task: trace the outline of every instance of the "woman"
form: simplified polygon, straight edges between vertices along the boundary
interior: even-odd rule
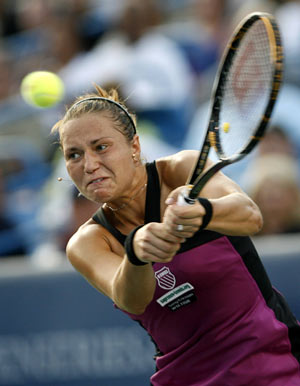
[[[142,325],[148,332],[157,346],[157,371],[150,379],[154,386],[247,385],[270,385],[277,386],[300,385],[299,359],[300,355],[299,325],[281,295],[273,289],[257,254],[248,236],[257,233],[262,227],[261,214],[254,202],[233,182],[220,172],[207,183],[195,205],[181,206],[176,204],[178,195],[182,190],[198,155],[196,151],[183,151],[144,166],[141,160],[141,149],[135,126],[135,119],[118,100],[117,92],[113,90],[109,93],[97,86],[97,93],[80,97],[53,128],[53,132],[58,132],[68,172],[78,189],[87,198],[102,205],[93,217],[80,227],[70,240],[67,247],[67,256],[75,268],[98,290],[112,299],[116,306]]]

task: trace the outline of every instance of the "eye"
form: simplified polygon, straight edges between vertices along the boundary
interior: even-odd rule
[[[66,159],[69,160],[76,160],[80,158],[80,154],[77,152],[71,152],[66,154]]]
[[[98,151],[102,151],[107,149],[108,145],[106,144],[100,144],[96,146],[96,150]]]

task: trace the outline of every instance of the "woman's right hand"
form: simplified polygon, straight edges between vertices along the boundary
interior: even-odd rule
[[[176,253],[180,248],[181,243],[185,242],[185,238],[176,236],[170,233],[167,229],[166,224],[162,223],[154,223],[154,222],[145,225],[138,230],[134,236],[133,243],[134,252],[139,259],[144,262],[157,262],[164,263],[172,261],[172,260]]]

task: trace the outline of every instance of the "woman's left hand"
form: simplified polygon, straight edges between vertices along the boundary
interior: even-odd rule
[[[176,236],[180,236],[185,238],[189,238],[193,236],[199,229],[202,224],[203,218],[205,214],[205,210],[202,205],[201,206],[197,200],[194,205],[182,205],[178,204],[178,195],[187,187],[179,187],[170,193],[166,201],[167,207],[165,211],[163,219],[163,223],[167,226],[168,231],[172,234]]]

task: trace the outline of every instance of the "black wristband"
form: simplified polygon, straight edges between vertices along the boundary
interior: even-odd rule
[[[198,202],[204,207],[205,211],[205,215],[203,216],[203,220],[199,230],[201,230],[205,229],[211,220],[213,213],[213,208],[211,203],[208,199],[200,197],[198,197]]]
[[[133,240],[134,236],[138,229],[139,229],[144,225],[141,225],[132,230],[128,235],[125,240],[124,246],[127,257],[130,263],[137,266],[147,265],[149,263],[143,262],[136,256],[136,255],[133,248]]]

